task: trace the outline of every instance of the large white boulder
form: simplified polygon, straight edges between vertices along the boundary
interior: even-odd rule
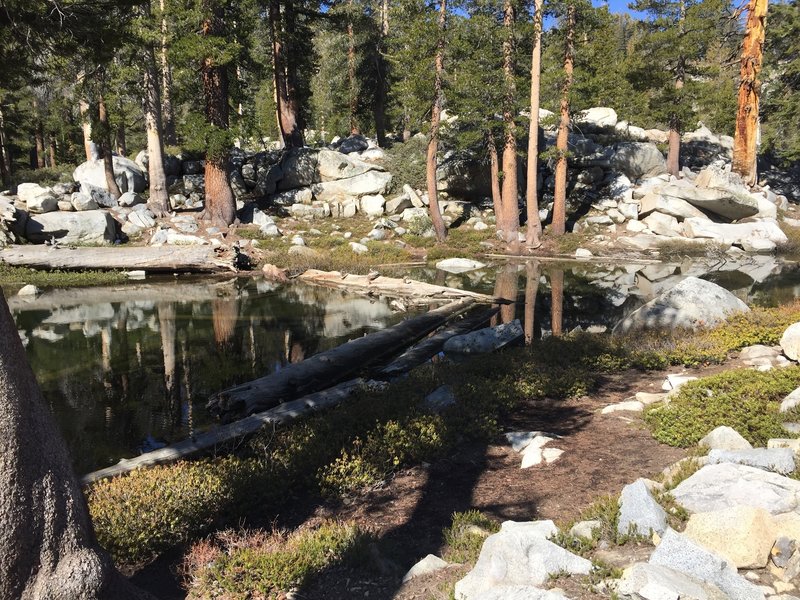
[[[611,165],[613,169],[626,175],[632,180],[637,180],[644,177],[653,177],[667,172],[665,159],[658,148],[653,143],[627,142],[616,144],[614,155],[611,160]]]
[[[637,330],[652,329],[696,329],[715,325],[733,314],[750,311],[747,305],[734,295],[717,284],[693,277],[688,277],[629,315],[615,326],[613,332],[619,334]]]
[[[345,179],[361,175],[369,171],[376,170],[382,171],[383,169],[374,164],[368,163],[358,159],[357,157],[332,150],[322,149],[317,156],[317,166],[320,181],[335,181],[341,179]]]
[[[35,183],[23,183],[18,185],[17,190],[17,195],[19,199],[26,203],[27,210],[31,213],[45,213],[58,210],[58,197],[48,188],[43,187]]]
[[[800,481],[754,467],[731,463],[719,463],[705,466],[677,486],[672,493],[678,503],[692,513],[717,511],[736,506],[748,506],[756,508],[762,508],[774,515],[797,510],[800,497]]]
[[[796,361],[800,360],[800,322],[790,325],[784,332],[780,340],[780,345],[783,352],[789,359]]]
[[[549,521],[549,526],[539,527],[534,523],[513,527],[505,527],[499,532],[488,537],[484,543],[475,566],[455,587],[455,597],[459,600],[477,600],[494,588],[509,586],[539,586],[547,582],[551,575],[567,573],[574,574],[588,574],[592,567],[591,562],[581,557],[575,555],[546,539],[552,533]]]
[[[655,211],[681,219],[694,218],[707,219],[706,215],[700,210],[685,200],[675,197],[665,196],[654,190],[648,192],[645,196],[640,199],[639,218],[646,216]]]
[[[392,178],[391,173],[380,171],[370,171],[351,178],[318,183],[311,186],[312,192],[315,198],[320,201],[328,202],[355,197],[383,194],[386,190]]]
[[[612,108],[608,107],[595,107],[581,111],[574,119],[579,129],[581,124],[597,127],[616,127],[618,119],[616,111]]]
[[[711,239],[727,244],[735,244],[740,246],[760,240],[766,240],[776,245],[784,244],[789,240],[774,219],[765,219],[753,222],[739,223],[716,223],[704,218],[689,218],[684,221],[684,232],[687,237],[698,239]]]
[[[147,183],[144,171],[132,160],[119,156],[113,156],[113,162],[114,178],[121,192],[132,192],[141,193],[147,189]],[[73,178],[75,182],[84,183],[106,190],[108,189],[105,175],[104,164],[102,160],[90,160],[79,165],[73,172]]]
[[[620,507],[619,519],[617,529],[620,534],[625,535],[630,533],[648,536],[655,532],[661,534],[667,529],[667,516],[665,511],[651,496],[644,479],[640,479],[635,482],[624,487],[621,494],[619,503]]]
[[[96,245],[114,242],[116,236],[115,221],[108,213],[100,210],[92,210],[77,212],[51,212],[39,215],[31,214],[27,222],[25,236],[30,242],[41,243],[53,239],[65,244]]]
[[[623,576],[618,585],[617,592],[625,599],[663,600],[667,599],[706,600],[727,600],[726,596],[716,587],[685,573],[663,566],[644,563],[636,563],[624,570]]]

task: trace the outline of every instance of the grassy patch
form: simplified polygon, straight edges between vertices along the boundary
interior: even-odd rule
[[[652,407],[645,415],[645,419],[657,440],[673,446],[686,447],[696,445],[702,437],[717,427],[725,425],[732,427],[753,444],[763,446],[771,437],[787,437],[787,432],[782,428],[782,423],[797,416],[796,412],[780,413],[779,406],[781,399],[800,385],[800,367],[794,366],[765,372],[743,369],[723,373],[684,384],[668,405]]]
[[[712,240],[705,240],[701,243],[691,240],[679,238],[674,238],[661,241],[656,246],[661,256],[664,257],[705,256],[720,257],[725,256],[728,246]]]
[[[115,285],[129,281],[123,272],[115,271],[68,271],[54,270],[48,271],[10,266],[0,262],[0,286],[21,286],[31,284],[40,287],[81,287],[111,285]]]
[[[321,572],[335,565],[359,561],[364,557],[368,536],[354,524],[326,522],[314,529],[302,530],[293,533],[256,531],[241,533],[227,531],[194,545],[184,561],[183,567],[190,598],[224,598],[228,600],[244,600],[254,598],[279,598],[291,590],[301,588]]]
[[[477,560],[486,537],[491,534],[497,532],[500,528],[498,524],[477,510],[472,510],[464,512],[453,513],[451,526],[443,531],[445,548],[442,554],[445,560],[452,563],[473,563]]]

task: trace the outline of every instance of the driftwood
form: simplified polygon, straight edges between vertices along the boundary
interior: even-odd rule
[[[451,337],[467,333],[481,326],[499,312],[498,306],[489,309],[481,310],[476,314],[471,315],[443,329],[410,348],[379,371],[377,376],[381,378],[388,378],[400,375],[423,363],[442,351],[445,342]]]
[[[362,275],[345,274],[335,271],[328,272],[311,269],[301,274],[298,279],[308,283],[347,290],[372,296],[386,296],[406,299],[410,304],[426,304],[462,298],[469,298],[482,303],[491,303],[495,300],[488,295],[442,286],[417,281],[406,278],[402,279],[379,276],[373,278]]]
[[[40,269],[86,270],[142,270],[150,272],[211,272],[233,270],[231,261],[223,258],[210,246],[112,247],[81,247],[75,248],[38,245],[25,245],[8,247],[0,250],[0,261],[13,266],[22,266]]]
[[[348,342],[338,347],[315,355],[299,363],[291,364],[272,374],[225,390],[211,397],[208,403],[208,410],[225,420],[243,413],[250,414],[266,409],[299,396],[323,389],[351,376],[363,367],[395,353],[413,343],[469,308],[475,301],[471,298],[464,298],[387,328]]]
[[[265,425],[281,425],[312,412],[332,407],[349,397],[365,383],[363,379],[354,379],[340,384],[327,390],[306,396],[263,412],[254,414],[237,421],[224,425],[169,446],[144,454],[132,459],[124,459],[115,465],[89,473],[81,478],[81,483],[85,485],[98,480],[121,475],[139,468],[174,462],[240,437],[254,433]]]

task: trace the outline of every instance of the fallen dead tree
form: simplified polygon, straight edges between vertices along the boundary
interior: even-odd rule
[[[220,445],[243,436],[254,433],[267,424],[274,426],[285,424],[313,412],[335,406],[354,394],[365,382],[361,379],[354,379],[330,388],[281,405],[199,434],[175,444],[144,454],[132,459],[124,459],[112,466],[89,473],[82,477],[81,481],[84,485],[98,480],[121,475],[139,468],[171,463]]]
[[[252,414],[309,393],[324,389],[355,374],[366,366],[396,353],[443,325],[456,316],[462,313],[475,303],[474,298],[464,298],[419,316],[411,318],[393,326],[350,341],[333,349],[315,355],[301,362],[288,365],[277,372],[247,383],[232,387],[211,397],[208,403],[208,410],[224,420],[229,420],[243,414]]]
[[[499,312],[499,306],[488,309],[482,309],[446,327],[420,342],[406,351],[380,370],[377,375],[380,378],[391,378],[407,372],[413,368],[422,364],[442,351],[446,341],[452,337],[470,332],[478,328]]]
[[[0,261],[12,266],[20,266],[38,269],[87,270],[143,270],[149,272],[204,272],[235,271],[233,264],[234,256],[226,257],[210,246],[198,246],[122,247],[118,246],[106,247],[79,247],[75,248],[39,245],[10,246],[0,250]]]
[[[307,283],[347,290],[371,296],[384,296],[404,299],[411,304],[427,304],[462,298],[471,298],[478,302],[491,303],[495,300],[489,295],[421,282],[405,278],[401,279],[382,276],[357,275],[344,273],[336,271],[323,271],[310,269],[299,275],[298,279]]]

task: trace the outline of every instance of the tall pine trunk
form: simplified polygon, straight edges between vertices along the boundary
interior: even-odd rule
[[[213,147],[207,152],[205,170],[205,204],[204,217],[220,227],[232,224],[235,219],[235,201],[228,177],[228,148]],[[212,56],[207,56],[202,60],[201,69],[202,84],[205,103],[205,120],[216,129],[227,130],[229,121],[228,108],[228,76],[226,66],[217,64]],[[203,35],[209,37],[220,37],[226,34],[222,8],[213,5],[213,1],[204,3],[205,17],[202,26]]]
[[[161,105],[154,49],[150,46],[145,50],[144,81],[144,115],[147,140],[149,191],[148,208],[158,217],[164,217],[169,211],[170,207],[164,168]]]
[[[48,137],[49,152],[50,168],[57,168],[57,147],[55,133],[51,132]]]
[[[436,235],[438,241],[442,242],[446,239],[447,233],[438,202],[438,194],[436,176],[440,121],[442,105],[442,85],[445,43],[447,4],[447,0],[440,0],[437,49],[435,59],[434,100],[431,113],[431,128],[426,159],[426,176],[429,201],[429,212]]]
[[[302,128],[299,112],[299,102],[296,96],[296,86],[292,80],[288,63],[288,55],[290,49],[287,38],[289,31],[284,36],[284,30],[289,27],[289,20],[294,15],[286,9],[282,20],[280,0],[269,0],[269,17],[272,40],[272,50],[274,81],[274,94],[279,128],[285,148],[295,148],[302,147],[304,143]]]
[[[758,77],[762,66],[766,19],[768,7],[768,0],[750,0],[748,6],[748,15],[741,55],[737,113],[732,170],[740,174],[748,185],[755,185],[757,181],[757,144],[759,120],[759,106],[760,84]]]
[[[564,271],[560,269],[555,269],[550,271],[551,295],[551,330],[553,336],[558,337],[562,335],[563,331],[563,311],[564,289]]]
[[[169,145],[175,145],[177,140],[174,115],[174,111],[172,103],[172,69],[169,60],[168,48],[169,36],[169,25],[166,12],[166,0],[159,0],[160,14],[160,27],[161,33],[159,55],[161,66],[161,106],[163,129],[163,138],[165,143]]]
[[[44,131],[39,109],[39,105],[38,101],[34,96],[33,101],[34,125],[35,153],[36,153],[35,167],[41,169],[46,167],[44,137]]]
[[[379,147],[386,147],[386,118],[387,86],[387,74],[388,66],[384,56],[389,30],[389,4],[388,0],[382,0],[381,7],[381,34],[376,49],[376,58],[377,88],[375,98],[374,114],[377,140]]]
[[[150,598],[147,594],[135,588],[116,571],[110,558],[98,545],[93,532],[85,497],[73,472],[67,449],[50,410],[41,393],[19,337],[16,326],[4,298],[0,295],[0,458],[0,598],[7,600],[23,598],[27,600],[129,600]]]
[[[516,135],[515,110],[516,90],[514,68],[514,39],[515,13],[512,0],[504,0],[504,20],[505,38],[503,42],[503,50],[504,62],[503,67],[505,92],[503,112],[504,130],[504,144],[502,158],[502,169],[503,173],[502,188],[502,214],[498,216],[498,224],[502,230],[508,251],[512,253],[519,253],[519,240],[518,236],[519,224]]]
[[[670,117],[668,140],[668,153],[666,167],[668,172],[673,176],[677,176],[680,171],[680,157],[681,135],[682,124],[677,113],[673,113]],[[685,80],[686,60],[684,55],[679,56],[675,76],[675,88],[678,93],[683,89]],[[685,33],[685,1],[681,0],[679,7],[678,28],[681,38]]]
[[[538,116],[540,104],[541,50],[542,16],[543,0],[534,0],[534,33],[531,69],[530,116],[526,189],[526,204],[527,218],[526,247],[531,248],[537,247],[541,244],[542,224],[539,216],[538,197],[538,140],[539,134]]]
[[[120,120],[117,126],[116,135],[116,142],[117,154],[121,156],[127,156],[127,152],[126,129],[124,119],[120,119]]]
[[[525,301],[524,318],[525,322],[524,326],[525,344],[530,346],[534,340],[535,324],[535,310],[539,284],[540,274],[539,263],[536,261],[528,261],[526,264],[526,278]]]
[[[113,157],[111,149],[110,132],[110,127],[106,105],[102,92],[98,96],[98,120],[100,139],[100,146],[104,168],[106,183],[109,192],[116,200],[122,195],[114,176],[113,161]]]
[[[560,121],[556,144],[557,154],[555,172],[555,183],[553,217],[553,232],[557,235],[565,234],[566,225],[566,196],[568,161],[567,155],[570,120],[570,91],[573,77],[574,55],[574,41],[576,17],[576,8],[570,3],[567,8],[567,29],[565,39],[564,64],[564,80],[562,88],[560,107]]]

